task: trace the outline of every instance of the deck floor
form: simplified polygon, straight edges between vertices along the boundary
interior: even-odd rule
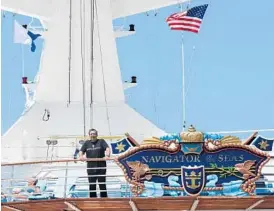
[[[251,208],[256,210],[265,209],[274,210],[274,196],[258,197],[244,197],[240,198],[234,197],[197,197],[155,198],[132,198],[131,201],[134,202],[137,209],[133,210],[129,202],[131,200],[126,198],[113,198],[79,199],[71,198],[42,201],[42,200],[37,201],[15,202],[5,203],[1,204],[2,211],[20,210],[29,211],[67,211],[71,210],[84,211],[106,211],[110,210],[129,211],[161,211],[193,210],[244,210]]]

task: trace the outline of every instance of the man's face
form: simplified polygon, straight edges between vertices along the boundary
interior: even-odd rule
[[[91,140],[96,140],[98,135],[97,136],[97,132],[95,131],[91,131],[89,134]]]

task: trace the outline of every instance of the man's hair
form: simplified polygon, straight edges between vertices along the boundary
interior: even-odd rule
[[[96,132],[97,135],[98,133],[98,131],[97,130],[92,128],[93,129],[90,129],[88,134],[90,135],[91,132]]]

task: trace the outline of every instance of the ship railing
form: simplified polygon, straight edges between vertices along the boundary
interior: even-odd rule
[[[131,186],[127,181],[123,172],[117,165],[113,158],[109,159],[86,159],[83,161],[73,159],[67,160],[54,160],[50,161],[46,160],[42,161],[20,162],[14,163],[1,163],[2,172],[1,185],[2,183],[1,192],[1,202],[36,200],[40,200],[60,198],[64,199],[67,198],[88,198],[90,192],[96,192],[99,197],[101,192],[105,192],[97,187],[95,191],[89,191],[89,185],[94,184],[98,186],[101,184],[106,184],[108,196],[110,198],[122,198],[124,197],[129,198],[133,197],[131,190]],[[87,175],[87,169],[86,161],[90,162],[107,161],[107,167],[95,168],[89,168],[92,169],[106,169],[107,173],[106,175]],[[274,184],[274,171],[268,171],[270,172],[263,175],[265,176],[270,175],[271,179],[260,178],[260,182],[263,182],[267,184]],[[106,182],[89,183],[88,177],[97,177],[100,176],[106,176]],[[271,188],[267,185],[263,187],[260,187],[260,191],[266,190]],[[28,185],[35,180],[37,180],[37,184]],[[267,167],[273,169],[274,165],[271,164]]]
[[[92,162],[105,161],[105,159],[87,159],[83,161],[73,160],[36,161],[30,162],[6,163],[1,165],[2,169],[2,176],[1,181],[2,185],[1,192],[1,199],[5,199],[8,201],[37,200],[41,199],[64,198],[82,198],[89,197],[89,192],[96,192],[99,197],[100,192],[105,192],[97,187],[95,191],[89,191],[89,185],[94,184],[98,186],[101,184],[106,184],[108,196],[112,198],[127,197],[131,197],[130,184],[125,179],[125,177],[121,170],[116,164],[113,159],[107,159],[107,167],[95,168],[87,168],[86,161]],[[87,175],[87,169],[106,169],[107,173],[104,175]],[[89,183],[88,177],[99,177],[102,176],[106,176],[106,182]],[[34,180],[38,180],[37,184],[28,187],[28,183]]]

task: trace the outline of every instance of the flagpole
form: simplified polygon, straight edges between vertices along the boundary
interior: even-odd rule
[[[185,67],[184,62],[184,46],[183,39],[184,41],[183,37],[184,39],[183,35],[183,31],[181,36],[182,42],[182,87],[183,103],[183,131],[185,131],[186,125],[186,106],[185,91],[185,70],[184,65]]]
[[[184,62],[184,41],[183,43],[184,39],[183,32],[181,34],[181,40],[182,44],[181,49],[182,47],[181,51],[182,55],[181,54],[182,58],[182,89],[183,105],[183,129],[181,130],[185,131],[186,125],[186,107],[185,90],[185,70],[184,65],[185,67]],[[181,6],[180,8],[182,13],[183,9],[183,5],[181,2]]]
[[[24,58],[24,53],[23,44],[21,44],[21,48],[22,60],[22,74],[23,78],[25,75],[25,71]]]

